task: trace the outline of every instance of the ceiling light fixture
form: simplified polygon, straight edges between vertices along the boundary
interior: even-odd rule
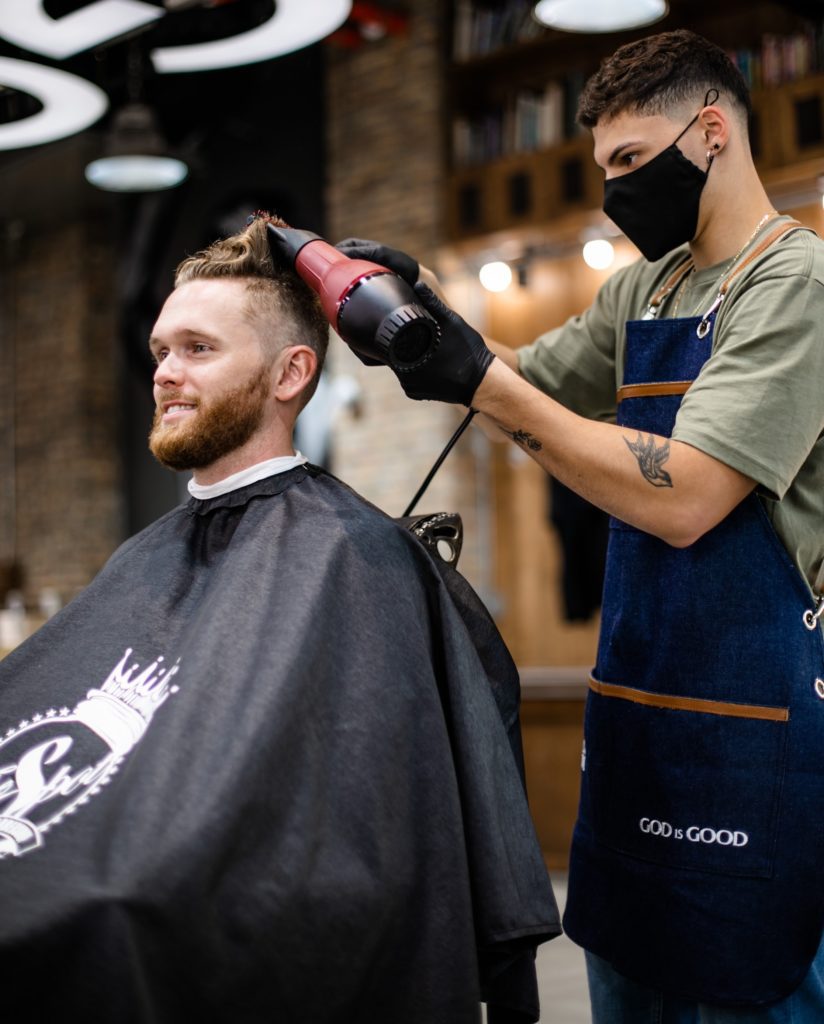
[[[668,12],[667,0],[539,0],[534,9],[534,17],[544,25],[558,30],[570,32],[597,33],[614,32],[648,25],[663,18]]]
[[[0,0],[0,30],[5,38],[16,45],[56,60],[62,60],[89,49],[105,41],[121,37],[146,26],[164,16],[163,10],[140,0],[99,0],[71,13],[55,18],[47,14],[43,7],[43,0]]]
[[[167,145],[161,133],[154,110],[141,100],[143,77],[143,58],[139,45],[133,40],[129,50],[127,66],[128,101],[115,115],[105,144],[106,152],[103,157],[92,162],[86,168],[85,177],[94,187],[113,192],[150,192],[164,190],[180,184],[188,175],[188,168],[184,162],[169,155]]]
[[[257,63],[301,49],[324,38],[342,25],[349,15],[353,0],[315,0],[310,4],[303,0],[278,0],[274,14],[260,26],[239,35],[206,43],[161,48],[151,51],[151,58],[156,71],[163,73],[195,72]]]
[[[196,72],[245,65],[271,59],[318,42],[341,26],[346,20],[352,8],[352,0],[278,0],[271,15],[263,24],[240,34],[206,43],[156,48],[150,53],[155,70],[161,73]],[[44,10],[44,0],[0,0],[0,35],[21,48],[55,59],[63,60],[81,52],[104,45],[147,27],[170,12],[143,0],[95,0],[77,11],[54,18]]]
[[[108,100],[105,92],[86,80],[59,70],[28,62],[9,58],[0,58],[0,84],[31,95],[41,103],[43,108],[37,113],[19,120],[0,125],[0,150],[9,150],[48,143],[82,131],[98,120],[108,109]]]
[[[144,103],[132,102],[127,104],[116,113],[107,142],[107,155],[90,163],[85,169],[85,177],[94,187],[113,192],[146,192],[164,190],[180,184],[188,175],[188,166],[180,160],[167,155],[167,147],[160,133],[153,111]]]

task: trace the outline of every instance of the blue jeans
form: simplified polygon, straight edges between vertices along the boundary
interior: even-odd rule
[[[606,961],[588,952],[586,956],[593,1024],[822,1024],[824,1020],[824,939],[821,944],[808,973],[799,988],[788,997],[765,1007],[744,1009],[715,1007],[672,997],[627,979],[616,971]]]

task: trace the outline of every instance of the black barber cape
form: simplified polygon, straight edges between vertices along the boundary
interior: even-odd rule
[[[453,598],[441,570],[417,539],[327,474],[303,466],[207,501],[190,500],[124,544],[86,590],[0,665],[0,987],[4,993],[3,1024],[56,1020],[134,1024],[460,1024],[479,1020],[479,997],[489,1000],[491,1022],[537,1020],[534,947],[559,932],[557,911],[526,806],[516,758],[517,675],[498,635],[470,588],[452,572]]]

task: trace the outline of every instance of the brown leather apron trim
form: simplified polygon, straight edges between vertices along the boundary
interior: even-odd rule
[[[617,390],[617,402],[619,403],[625,399],[639,397],[648,397],[678,395],[685,394],[694,381],[671,381],[667,382],[659,382],[624,385]]]
[[[626,700],[648,706],[660,708],[704,713],[732,717],[773,721],[789,721],[789,709],[785,708],[743,704],[654,693],[614,684],[603,683],[590,676],[590,689],[603,696]]]
[[[649,309],[656,310],[666,296],[675,288],[688,272],[692,270],[694,265],[691,255],[681,264],[676,269],[673,273],[662,286],[651,298],[649,302]]]
[[[776,241],[786,233],[797,229],[808,230],[795,219],[778,227],[760,242],[758,246],[750,252],[724,281],[719,289],[719,294],[726,294],[732,281],[751,263]]]

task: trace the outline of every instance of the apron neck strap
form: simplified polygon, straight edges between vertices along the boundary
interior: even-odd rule
[[[796,220],[792,220],[779,226],[763,239],[731,272],[720,285],[718,295],[725,295],[732,281],[749,265],[781,237],[787,233],[796,229],[809,230]]]
[[[681,263],[665,282],[653,295],[650,299],[644,319],[654,319],[657,314],[658,308],[662,302],[694,267],[694,263],[691,256]]]
[[[812,230],[794,219],[779,226],[768,235],[736,266],[732,270],[722,282],[712,303],[703,315],[696,330],[698,338],[704,338],[710,330],[712,315],[717,313],[725,298],[732,281],[748,266],[780,238],[791,231],[799,230]]]

